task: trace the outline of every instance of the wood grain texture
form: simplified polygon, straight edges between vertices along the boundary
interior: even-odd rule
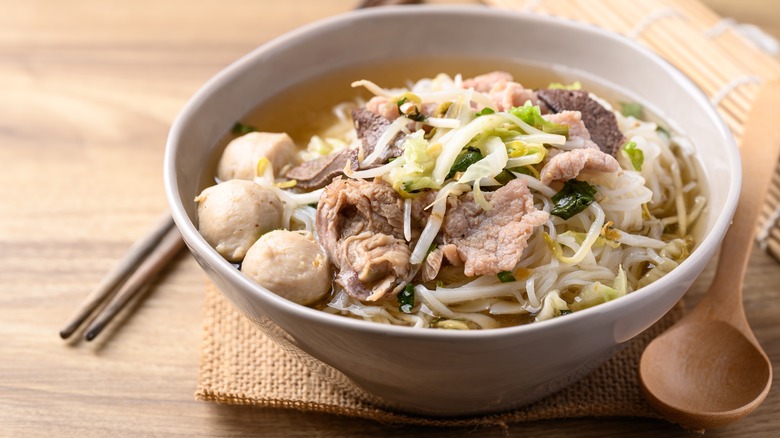
[[[453,436],[507,436],[501,429],[463,430],[391,427],[368,421],[331,416],[213,405],[194,401],[202,323],[203,275],[190,255],[181,254],[149,291],[149,295],[117,331],[111,326],[92,344],[64,344],[56,333],[84,297],[166,207],[162,186],[162,157],[168,127],[188,97],[214,73],[265,40],[313,20],[349,10],[358,1],[338,0],[276,1],[93,0],[0,0],[0,202],[0,436],[248,435],[275,436]],[[763,253],[754,250],[745,291],[747,317],[775,365],[780,363],[780,265]],[[689,436],[686,432],[663,422],[627,419],[548,421],[511,426],[508,435],[567,436]],[[706,436],[767,436],[780,429],[780,394],[778,383],[766,402],[746,420]],[[731,11],[739,20],[759,16],[768,29],[778,29],[780,13],[772,1],[747,0]],[[693,303],[712,278],[711,269],[699,280],[690,295]]]

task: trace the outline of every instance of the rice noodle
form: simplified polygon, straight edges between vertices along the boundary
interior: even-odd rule
[[[412,201],[411,197],[404,200],[404,227],[403,225],[404,233],[404,237],[407,242],[411,241],[411,223]]]

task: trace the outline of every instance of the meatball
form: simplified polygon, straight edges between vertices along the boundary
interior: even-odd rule
[[[199,230],[204,239],[229,261],[238,262],[242,260],[247,251],[258,238],[265,233],[282,227],[283,206],[277,195],[270,190],[262,187],[251,181],[237,180],[230,180],[206,189],[194,200],[199,203],[198,210]]]
[[[285,133],[252,132],[237,138],[230,142],[225,149],[218,164],[217,175],[223,182],[234,179],[251,180],[256,176],[256,169],[258,161],[264,157],[271,161],[275,175],[281,175],[283,168],[289,164],[293,165],[298,164],[299,160],[296,151],[296,146],[290,137]]]
[[[275,230],[262,236],[248,251],[241,267],[243,273],[258,284],[285,298],[302,305],[312,304],[325,296],[331,290],[332,275],[327,256],[315,241],[312,232],[306,231]]]

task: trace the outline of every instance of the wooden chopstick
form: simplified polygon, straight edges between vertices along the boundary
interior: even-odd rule
[[[60,332],[60,336],[64,339],[68,339],[90,316],[100,305],[116,293],[117,289],[127,280],[130,275],[153,250],[157,247],[160,240],[174,228],[174,224],[170,215],[166,213],[149,233],[130,247],[124,257],[112,270],[108,272],[65,326]]]
[[[163,239],[155,249],[149,255],[116,293],[108,304],[89,326],[85,333],[85,340],[92,341],[120,311],[151,282],[159,271],[166,266],[180,251],[184,247],[184,243],[177,229],[173,226],[168,231]]]
[[[370,7],[387,6],[397,5],[414,4],[421,3],[422,0],[362,0],[360,4],[357,7],[357,9],[370,8]]]

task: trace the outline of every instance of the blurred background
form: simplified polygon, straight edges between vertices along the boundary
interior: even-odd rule
[[[152,296],[129,311],[120,329],[105,333],[95,344],[64,346],[56,332],[101,277],[167,208],[162,185],[163,152],[168,129],[187,99],[212,75],[261,43],[311,21],[354,9],[357,0],[300,0],[292,3],[267,0],[71,0],[0,0],[0,243],[0,434],[40,436],[116,432],[147,435],[252,434],[283,436],[333,436],[379,434],[416,434],[414,429],[386,427],[375,422],[293,412],[220,406],[194,401],[203,320],[202,311],[205,278],[190,255],[182,253],[151,288]],[[683,434],[678,428],[650,420],[611,419],[607,421],[573,420],[522,425],[523,433],[595,436],[632,432]],[[756,25],[780,39],[780,4],[774,0],[700,0],[722,16]],[[777,262],[757,251],[750,266],[767,281],[778,281],[763,270]],[[779,397],[771,397],[759,411],[777,412]],[[448,436],[452,431],[431,429],[423,432],[431,436]],[[475,4],[479,1],[427,1],[426,3]],[[504,431],[490,430],[484,436],[504,436]],[[745,430],[763,434],[760,423]]]

